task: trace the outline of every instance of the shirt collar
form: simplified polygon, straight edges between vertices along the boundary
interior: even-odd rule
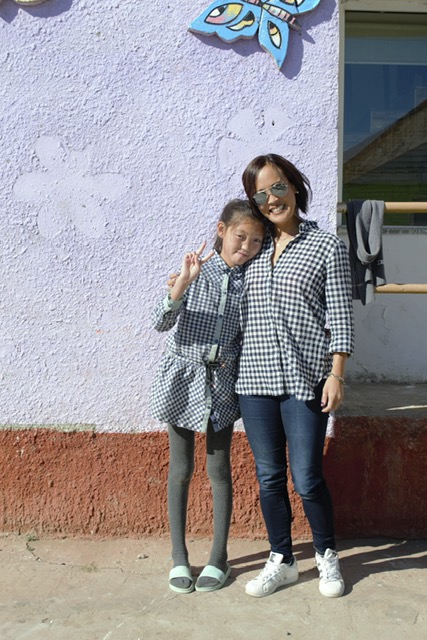
[[[214,269],[219,271],[224,274],[229,273],[230,277],[237,279],[243,277],[244,269],[245,265],[232,267],[229,267],[221,257],[219,253],[216,250],[213,256],[206,264],[206,266],[211,265]]]
[[[310,232],[310,231],[318,229],[318,225],[316,221],[310,220],[301,220],[300,224],[299,225],[299,232],[297,236],[296,237],[304,235]],[[273,242],[273,236],[271,231],[266,234],[267,235],[265,236],[270,238],[270,243]]]
[[[304,220],[300,223],[299,228],[300,235],[308,232],[312,230],[318,229],[318,225],[316,221],[310,220]]]

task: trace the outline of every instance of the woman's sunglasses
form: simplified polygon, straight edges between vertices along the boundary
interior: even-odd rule
[[[257,206],[263,206],[267,202],[269,195],[273,195],[277,197],[284,197],[288,193],[289,185],[283,182],[278,182],[267,189],[261,190],[257,192],[253,195],[253,200]]]

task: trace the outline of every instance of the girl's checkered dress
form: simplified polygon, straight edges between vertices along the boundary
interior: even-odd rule
[[[173,330],[166,340],[166,347],[153,386],[150,403],[153,417],[165,423],[195,431],[206,431],[207,417],[211,418],[215,432],[229,425],[239,418],[238,398],[234,391],[237,374],[237,360],[240,351],[241,335],[239,324],[239,311],[243,282],[244,267],[229,268],[216,252],[212,259],[204,264],[200,275],[188,288],[180,301],[174,303],[167,298],[160,301],[155,308],[153,316],[154,328],[159,331]],[[217,356],[214,366],[209,365],[209,355],[213,344],[223,281],[227,272],[229,277],[228,290]],[[212,402],[212,409],[206,413],[207,402]]]

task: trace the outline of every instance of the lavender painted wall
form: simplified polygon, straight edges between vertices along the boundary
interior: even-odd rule
[[[291,33],[288,56],[281,72],[255,39],[228,45],[216,38],[200,37],[186,31],[188,23],[206,6],[206,0],[183,0],[178,3],[128,1],[51,0],[27,10],[8,0],[0,4],[0,53],[1,171],[0,408],[1,425],[93,425],[98,431],[144,431],[160,428],[147,415],[147,396],[164,340],[149,327],[153,304],[164,291],[166,275],[179,264],[182,252],[205,238],[211,240],[218,213],[229,198],[242,195],[240,176],[245,164],[257,153],[272,151],[289,156],[310,178],[315,193],[310,216],[332,231],[336,227],[338,86],[338,9],[335,0],[323,0],[319,8],[301,18],[302,35]]]

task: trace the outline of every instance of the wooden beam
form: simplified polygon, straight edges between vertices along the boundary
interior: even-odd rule
[[[375,288],[375,292],[378,294],[427,294],[427,284],[404,284],[391,283],[382,285]]]
[[[390,214],[407,213],[427,213],[427,202],[384,202],[384,213]],[[337,213],[347,213],[347,203],[337,203]]]

